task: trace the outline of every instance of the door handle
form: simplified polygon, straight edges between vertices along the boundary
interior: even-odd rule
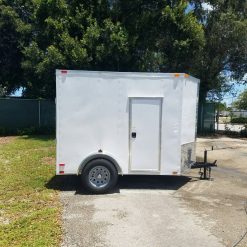
[[[136,132],[132,132],[131,134],[132,138],[136,138]]]

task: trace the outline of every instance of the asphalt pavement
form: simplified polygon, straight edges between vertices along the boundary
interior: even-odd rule
[[[191,181],[188,177],[151,176],[128,176],[120,177],[118,188],[110,194],[104,195],[91,195],[81,190],[80,185],[76,178],[72,176],[64,182],[64,186],[61,190],[61,199],[64,209],[62,217],[63,221],[64,235],[62,247],[88,246],[127,247],[140,247],[152,246],[159,247],[168,247],[172,246],[181,247],[193,246],[208,247],[218,247],[223,246],[221,240],[208,231],[214,224],[214,219],[209,223],[205,221],[197,215],[184,204],[177,193],[177,190],[182,186]]]

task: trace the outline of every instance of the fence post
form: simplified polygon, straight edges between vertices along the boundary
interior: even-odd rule
[[[202,103],[201,106],[201,133],[204,134],[205,134],[204,131],[204,109],[203,104],[205,103]]]
[[[220,102],[219,101],[217,108],[216,122],[217,124],[217,132],[219,129],[219,106]]]
[[[38,100],[38,107],[39,121],[39,129],[41,126],[41,118],[40,114],[41,114],[40,104],[40,100]]]

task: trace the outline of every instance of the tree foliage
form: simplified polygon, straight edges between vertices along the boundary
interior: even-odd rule
[[[158,1],[154,0],[150,1],[142,0],[135,1],[127,0],[121,0],[116,4],[114,12],[117,18],[128,32],[129,36],[128,42],[131,56],[127,68],[131,70],[141,71],[184,72],[189,70],[191,63],[203,45],[204,41],[202,26],[195,17],[192,12],[186,13],[187,4],[186,1]]]
[[[215,102],[216,109],[219,111],[217,112],[226,111],[227,110],[227,106],[226,103],[218,102],[216,104]]]
[[[54,72],[56,68],[121,71],[175,71],[180,72],[189,70],[191,62],[204,43],[202,26],[197,21],[193,13],[184,13],[187,5],[183,0],[172,4],[164,1],[130,1],[126,0],[118,1],[64,1],[47,0],[37,3],[33,16],[33,34],[31,42],[24,50],[24,59],[22,65],[27,81],[25,94],[29,96],[55,97]]]
[[[24,36],[25,36],[28,30],[28,25],[25,25],[19,17],[15,10],[10,6],[5,4],[0,0],[0,84],[1,88],[7,88],[3,91],[7,94],[12,92],[16,90],[21,85],[23,81],[23,77],[21,65],[22,57],[23,59],[22,53]]]
[[[234,107],[240,110],[247,110],[247,89],[245,89],[238,97],[236,101],[233,102],[233,107]]]
[[[7,92],[6,87],[4,87],[0,85],[0,97],[1,97],[5,96]]]
[[[207,92],[211,90],[216,93],[224,92],[225,90],[229,90],[229,80],[234,80],[240,83],[246,83],[246,78],[244,81],[244,76],[247,71],[247,21],[246,17],[247,5],[247,1],[237,0],[214,0],[202,1],[196,0],[193,1],[195,9],[194,11],[198,19],[203,25],[206,42],[201,54],[197,58],[196,62],[192,70],[197,77],[201,79],[201,88],[200,92],[203,100],[205,99]],[[207,10],[203,6],[203,2],[208,4],[211,9]]]
[[[55,69],[64,68],[68,69],[105,70],[118,70],[121,64],[128,51],[127,38],[127,32],[118,21],[112,21],[108,12],[110,10],[108,1],[67,1],[45,0],[36,3],[34,14],[33,12],[32,37],[30,44],[23,49],[24,58],[22,64],[26,78],[25,95],[33,97],[37,96],[53,98],[55,94],[55,81],[54,77]]]
[[[120,71],[180,72],[190,73],[201,79],[201,95],[203,100],[209,90],[219,92],[227,88],[227,79],[229,75],[236,80],[241,81],[246,70],[247,29],[246,16],[246,5],[240,0],[215,0],[207,1],[213,9],[207,12],[200,1],[170,0],[65,0],[0,0],[0,84],[7,87],[7,93],[11,93],[21,85],[24,89],[24,95],[28,97],[34,97],[55,98],[55,69],[72,69]]]

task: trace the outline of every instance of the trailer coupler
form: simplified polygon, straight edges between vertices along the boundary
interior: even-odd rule
[[[211,167],[215,167],[217,166],[216,162],[218,161],[216,159],[213,163],[197,162],[193,162],[191,165],[191,169],[201,169],[199,170],[200,178],[200,179],[209,180],[211,177]]]

